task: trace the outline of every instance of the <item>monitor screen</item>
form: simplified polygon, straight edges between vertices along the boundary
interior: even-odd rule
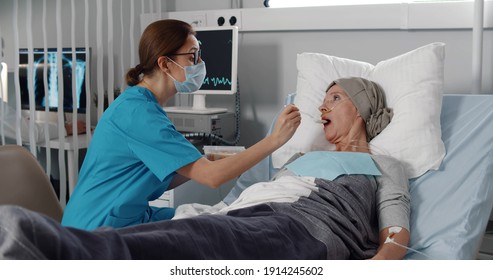
[[[32,76],[34,89],[35,107],[36,110],[44,110],[47,103],[50,111],[58,111],[59,97],[58,79],[57,58],[57,48],[48,48],[46,58],[43,48],[34,48],[33,53],[34,59]],[[76,59],[75,72],[73,74],[72,48],[63,48],[62,53],[63,89],[63,110],[67,112],[73,111],[73,106],[77,105],[77,111],[83,113],[86,108],[86,96],[85,75],[88,58],[90,58],[89,51],[84,48],[75,48]],[[21,105],[22,109],[29,109],[28,67],[28,49],[19,49],[19,76],[21,96]],[[43,74],[45,63],[47,66],[47,84],[48,94],[45,93]],[[76,88],[75,88],[77,100],[73,101],[72,94],[72,78],[75,74]]]
[[[197,32],[196,37],[199,42],[202,60],[206,63],[207,74],[202,86],[196,93],[199,94],[236,94],[237,86],[236,82],[237,78],[238,43],[238,28],[234,26],[225,27],[202,28],[198,27],[193,29]]]

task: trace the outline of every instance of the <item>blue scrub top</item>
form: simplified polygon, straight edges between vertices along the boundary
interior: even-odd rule
[[[78,182],[64,212],[62,225],[89,230],[104,226],[115,227],[115,228],[173,218],[175,209],[150,207],[147,202],[157,199],[163,194],[178,169],[199,159],[203,155],[177,131],[152,93],[144,87],[134,86],[126,89],[107,109],[98,123],[83,163]]]

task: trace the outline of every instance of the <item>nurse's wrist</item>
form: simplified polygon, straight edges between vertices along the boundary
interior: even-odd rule
[[[286,142],[282,140],[281,137],[280,137],[275,134],[270,134],[264,139],[270,143],[276,149],[281,147],[281,146]]]

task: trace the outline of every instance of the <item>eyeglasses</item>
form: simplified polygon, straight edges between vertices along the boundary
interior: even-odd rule
[[[187,55],[193,55],[193,62],[195,66],[198,63],[199,59],[201,56],[201,49],[199,49],[194,52],[184,53],[180,53],[170,54],[170,56]]]

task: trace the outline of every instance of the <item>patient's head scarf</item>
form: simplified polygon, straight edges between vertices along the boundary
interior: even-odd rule
[[[343,78],[333,81],[329,86],[329,88],[336,84],[340,86],[348,95],[362,117],[366,124],[366,129],[368,141],[369,141],[379,134],[391,121],[393,114],[392,109],[386,107],[385,96],[382,89],[374,82],[358,77],[352,77],[348,78]]]

